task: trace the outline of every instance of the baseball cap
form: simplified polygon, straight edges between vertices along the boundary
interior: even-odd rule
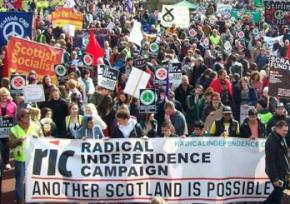
[[[222,112],[223,113],[232,113],[232,110],[230,106],[224,106]]]

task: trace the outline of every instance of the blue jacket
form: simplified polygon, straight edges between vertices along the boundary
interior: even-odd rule
[[[100,139],[104,137],[101,127],[95,123],[92,129],[88,129],[87,126],[88,120],[88,116],[84,116],[82,120],[82,124],[81,128],[77,131],[76,138],[76,139],[80,139],[86,137],[92,139]]]

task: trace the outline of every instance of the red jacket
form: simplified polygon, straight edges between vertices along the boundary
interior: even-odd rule
[[[216,79],[212,81],[210,85],[211,88],[215,91],[221,94],[222,90],[221,84],[221,80],[220,79]],[[232,86],[229,80],[226,79],[225,81],[227,89],[229,92],[232,97]]]

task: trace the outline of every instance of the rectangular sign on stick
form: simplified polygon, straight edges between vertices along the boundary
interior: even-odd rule
[[[36,102],[41,102],[45,101],[45,97],[43,85],[36,84],[33,84],[25,86],[23,90],[24,100],[25,103]]]
[[[106,67],[103,72],[101,81],[100,82],[99,86],[100,86],[107,89],[114,91],[118,78],[119,72],[119,70],[114,69],[107,67]]]
[[[140,89],[140,95],[139,100],[140,98],[140,103],[139,112],[142,113],[155,113],[156,111],[156,90],[154,89]]]
[[[8,138],[9,134],[9,132],[10,128],[14,126],[14,119],[9,117],[7,118],[8,117],[4,118],[6,117],[0,117],[0,138]]]
[[[134,67],[133,67],[128,79],[125,87],[124,92],[136,98],[139,98],[140,90],[141,89],[145,89],[147,85],[151,75],[141,70]]]
[[[290,60],[283,58],[272,56],[271,55],[269,64],[270,66],[270,71],[269,90],[269,94],[270,96],[290,98],[290,84],[289,80],[290,76]]]

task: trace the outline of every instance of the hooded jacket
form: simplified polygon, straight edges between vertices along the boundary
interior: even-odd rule
[[[76,135],[76,139],[80,139],[86,137],[92,139],[100,139],[104,137],[102,130],[100,126],[94,123],[92,129],[88,129],[87,126],[89,116],[84,116],[82,120],[82,124],[80,128],[77,132]]]
[[[132,118],[130,118],[127,126],[116,125],[113,130],[111,134],[111,138],[139,138],[145,135],[144,134],[142,127],[138,124],[136,120]],[[124,135],[127,133],[128,133],[128,136]]]

